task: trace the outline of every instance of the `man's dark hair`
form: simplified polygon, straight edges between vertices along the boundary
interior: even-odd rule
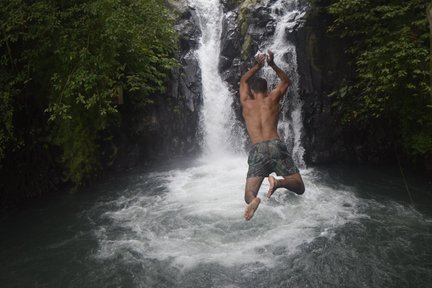
[[[257,78],[253,80],[250,86],[251,86],[251,89],[256,93],[263,93],[267,92],[267,82],[265,79],[261,78]]]

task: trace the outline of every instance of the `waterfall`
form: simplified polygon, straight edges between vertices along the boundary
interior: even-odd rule
[[[277,65],[288,74],[291,83],[287,93],[282,100],[282,107],[281,118],[278,125],[278,132],[281,138],[289,145],[294,162],[300,167],[306,167],[303,159],[304,149],[301,142],[303,126],[302,119],[302,102],[299,96],[299,80],[297,68],[297,57],[295,45],[287,39],[287,35],[297,23],[298,20],[303,16],[305,12],[300,10],[297,0],[279,0],[271,5],[271,15],[276,24],[275,32],[273,37],[260,45],[262,51],[269,49],[274,53],[274,60]],[[264,66],[262,73],[269,83],[269,87],[274,87],[278,80],[276,74],[270,66]]]
[[[246,223],[243,216],[245,180],[248,167],[245,153],[236,153],[229,136],[236,133],[232,108],[232,96],[218,73],[221,27],[223,14],[219,0],[190,0],[190,5],[194,7],[200,23],[202,34],[201,44],[196,53],[202,71],[203,103],[201,118],[203,156],[195,161],[188,161],[188,166],[168,171],[154,172],[139,177],[138,181],[113,201],[108,201],[97,235],[100,244],[96,257],[103,261],[122,258],[151,272],[139,273],[145,277],[153,277],[158,269],[172,279],[184,281],[180,287],[238,287],[227,285],[222,279],[232,272],[235,278],[249,279],[252,275],[278,267],[287,267],[287,257],[294,255],[314,239],[331,236],[337,228],[357,217],[357,198],[345,187],[340,188],[328,187],[313,170],[301,169],[307,191],[302,197],[284,190],[277,191],[269,200],[265,195],[269,188],[268,182],[264,181],[258,193],[262,203],[251,221]],[[293,83],[283,105],[284,111],[282,116],[281,135],[292,147],[297,163],[302,163],[301,132],[301,103],[298,99],[295,60],[295,48],[290,44],[282,41],[283,30],[288,26],[282,23],[277,28],[274,38],[264,44],[274,49],[277,63],[287,70]],[[213,284],[199,285],[189,273],[202,273],[222,273],[222,278],[217,278]],[[274,9],[274,17],[284,22],[288,16],[279,14]],[[264,71],[275,82],[274,74],[265,67]],[[291,61],[281,61],[287,57],[292,57]],[[274,3],[285,7],[281,1]],[[152,283],[145,279],[141,283]]]
[[[213,156],[217,158],[235,151],[232,146],[238,145],[242,140],[233,141],[232,137],[235,121],[232,109],[232,96],[226,84],[221,78],[218,71],[223,13],[219,0],[196,0],[189,3],[196,8],[199,19],[202,35],[199,48],[196,52],[202,72],[203,104],[200,120],[200,126],[203,137],[202,143],[205,158]],[[287,1],[279,0],[271,4],[271,15],[276,24],[274,36],[260,44],[262,50],[272,49],[275,55],[275,61],[282,69],[288,73],[291,83],[289,90],[282,100],[282,112],[278,127],[279,136],[287,143],[296,164],[300,167],[305,167],[303,159],[304,149],[301,142],[303,125],[302,124],[302,104],[298,91],[298,80],[296,46],[286,39],[286,32],[296,24],[296,21],[303,15],[296,0]],[[273,70],[268,66],[263,68],[262,73],[269,83],[270,87],[274,87],[278,80]],[[243,137],[238,132],[234,137]]]
[[[98,242],[97,250],[89,240],[89,233],[80,231],[78,235],[60,242],[56,232],[49,246],[42,246],[44,254],[51,253],[48,261],[71,258],[70,266],[77,278],[83,278],[81,271],[75,272],[76,267],[86,267],[93,281],[83,280],[84,286],[151,287],[319,287],[325,286],[332,287],[382,287],[391,282],[389,276],[401,274],[405,263],[423,262],[429,250],[424,249],[432,237],[425,238],[428,227],[418,213],[395,202],[369,199],[377,190],[372,189],[366,200],[356,197],[353,188],[332,180],[331,173],[322,173],[313,169],[301,169],[307,191],[303,196],[280,189],[269,200],[265,195],[270,185],[265,181],[257,195],[263,200],[253,219],[247,223],[243,218],[245,173],[248,169],[245,154],[234,153],[229,135],[235,133],[230,94],[217,69],[220,42],[222,13],[219,0],[191,0],[200,21],[202,36],[200,48],[195,52],[201,64],[204,103],[201,118],[204,156],[195,161],[189,161],[176,169],[127,176],[126,185],[115,179],[102,187],[104,197],[91,209],[82,215],[80,221],[91,219],[89,225],[76,225],[92,227],[92,233]],[[271,1],[272,15],[278,23],[272,38],[263,42],[261,48],[272,48],[275,52],[275,60],[290,76],[292,85],[284,99],[279,129],[282,137],[290,146],[298,165],[302,164],[301,127],[301,102],[299,98],[295,48],[286,38],[286,30],[292,28],[301,14],[298,10],[296,1]],[[29,263],[40,264],[40,241],[37,241],[36,257],[21,261],[27,272]],[[74,257],[81,255],[84,244],[95,254],[86,259],[86,265],[77,265],[83,261]],[[262,71],[273,86],[277,82],[274,73],[267,67]],[[81,282],[71,278],[66,268],[63,279],[77,287]],[[424,265],[411,268],[422,272],[417,279],[428,279]],[[67,228],[65,234],[70,237],[70,225],[59,225]],[[413,235],[420,235],[421,242],[413,242]],[[418,255],[394,262],[404,255]],[[406,286],[405,278],[394,287]],[[70,248],[72,257],[63,257]],[[376,241],[379,232],[383,241]],[[13,260],[10,267],[15,269],[16,265]],[[385,188],[392,186],[385,180]],[[4,259],[14,259],[14,254]],[[359,173],[355,170],[355,182]],[[105,190],[114,189],[107,195]]]
[[[203,99],[203,105],[200,120],[200,125],[203,135],[202,144],[205,157],[220,157],[232,151],[230,144],[231,126],[234,120],[234,115],[231,108],[232,98],[226,84],[221,78],[218,72],[219,57],[220,51],[220,43],[223,14],[222,8],[218,0],[197,0],[191,3],[197,10],[202,36],[197,54],[202,73]]]

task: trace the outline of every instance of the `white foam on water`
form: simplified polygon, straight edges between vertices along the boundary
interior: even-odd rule
[[[243,217],[244,207],[243,192],[247,167],[245,156],[222,159],[218,162],[206,163],[183,170],[176,170],[160,174],[155,173],[149,176],[166,185],[168,191],[157,196],[149,196],[147,191],[133,191],[136,195],[129,198],[120,198],[114,210],[107,213],[103,216],[110,220],[110,224],[99,231],[101,240],[101,245],[98,256],[102,258],[115,257],[127,253],[138,256],[134,258],[137,262],[155,258],[160,261],[169,261],[174,266],[181,269],[189,269],[204,263],[214,263],[229,267],[245,264],[261,263],[270,267],[277,264],[280,259],[295,252],[299,245],[309,242],[319,236],[330,236],[333,229],[360,216],[357,213],[357,199],[351,191],[342,189],[336,190],[316,183],[313,171],[302,170],[307,190],[303,196],[298,196],[286,190],[278,190],[270,200],[264,196],[269,186],[265,180],[258,195],[263,200],[252,221],[246,222]],[[120,235],[111,231],[123,231]]]
[[[213,263],[228,267],[258,263],[271,267],[277,264],[282,258],[295,252],[301,244],[309,242],[320,236],[331,237],[333,229],[359,216],[357,212],[357,199],[349,188],[334,189],[321,184],[312,170],[301,170],[307,191],[301,197],[285,190],[277,191],[271,199],[264,197],[268,187],[266,179],[259,192],[262,202],[251,222],[246,222],[243,217],[245,203],[243,199],[247,168],[247,156],[243,153],[233,153],[228,140],[232,122],[231,97],[226,85],[221,79],[217,71],[219,52],[222,11],[218,0],[196,0],[191,3],[196,9],[199,16],[202,33],[201,45],[197,52],[201,67],[204,99],[201,122],[204,136],[203,142],[204,154],[194,167],[160,173],[151,173],[143,180],[153,184],[129,188],[121,197],[109,204],[113,206],[102,217],[108,222],[98,230],[100,246],[97,256],[101,258],[122,257],[128,261],[143,262],[155,259],[181,269],[189,269],[205,263]],[[292,121],[281,121],[286,127],[284,137],[295,144],[294,149],[297,163],[303,163],[300,139],[301,133],[301,105],[291,111]],[[275,50],[276,61],[281,61],[284,53]],[[283,49],[296,49],[289,45]],[[284,44],[276,41],[274,45]]]

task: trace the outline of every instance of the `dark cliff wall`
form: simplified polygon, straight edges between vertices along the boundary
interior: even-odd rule
[[[336,162],[379,162],[379,152],[369,153],[375,148],[366,146],[358,135],[343,128],[340,124],[340,118],[334,106],[334,92],[351,72],[347,70],[346,60],[344,53],[347,44],[326,32],[331,20],[322,8],[308,6],[309,1],[301,1],[301,6],[308,11],[298,24],[287,32],[287,37],[296,45],[300,96],[303,101],[303,113],[304,127],[303,144],[306,150],[305,161],[309,164]],[[199,113],[202,102],[202,91],[199,65],[194,52],[198,48],[200,33],[198,19],[194,9],[182,1],[168,1],[177,18],[176,28],[179,33],[179,49],[177,57],[181,66],[172,74],[167,87],[167,92],[157,97],[152,105],[138,118],[124,123],[123,128],[127,133],[121,133],[120,157],[118,162],[120,166],[130,166],[152,159],[198,152],[200,139],[199,130]],[[259,48],[260,43],[264,43],[274,34],[276,24],[270,16],[271,0],[266,7],[258,0],[244,1],[222,0],[224,12],[219,70],[223,80],[227,82],[234,98],[233,106],[240,127],[244,127],[239,100],[239,79],[254,63],[253,55]]]
[[[392,163],[396,161],[393,149],[388,149],[390,140],[374,136],[385,135],[383,129],[376,129],[376,134],[372,135],[342,126],[336,99],[338,91],[346,79],[353,75],[354,71],[349,71],[349,60],[344,52],[350,45],[327,31],[332,21],[325,8],[331,1],[321,1],[321,6],[311,5],[309,0],[299,0],[300,4],[307,12],[285,36],[296,45],[299,80],[299,93],[303,103],[303,123],[304,131],[302,141],[305,150],[304,159],[308,165],[337,162]],[[131,119],[123,124],[121,135],[121,144],[119,150],[120,167],[133,165],[162,157],[197,153],[200,148],[199,119],[202,96],[199,64],[195,56],[195,51],[198,47],[200,35],[198,21],[195,11],[182,0],[166,0],[177,16],[176,28],[180,35],[178,56],[180,66],[172,75],[165,95],[159,95],[148,109],[136,119]],[[224,81],[226,81],[233,96],[233,106],[238,122],[237,129],[245,130],[239,98],[239,78],[254,64],[253,54],[275,33],[276,22],[270,15],[270,5],[275,1],[269,1],[265,6],[261,0],[221,0],[224,12],[219,70]]]
[[[264,7],[259,0],[244,1],[222,0],[223,8],[225,13],[224,16],[221,37],[221,49],[219,69],[223,80],[227,82],[229,88],[233,96],[233,108],[235,112],[239,129],[245,129],[239,97],[239,81],[241,77],[255,62],[253,56],[260,47],[260,45],[268,40],[274,33],[276,24],[270,14],[270,5],[275,1],[271,1]]]
[[[309,12],[290,30],[286,32],[286,37],[296,45],[299,79],[299,93],[304,104],[303,109],[304,128],[303,143],[306,149],[305,158],[306,163],[322,163],[349,159],[348,150],[345,146],[342,135],[342,129],[337,126],[338,119],[332,108],[332,98],[329,96],[346,73],[343,69],[343,43],[327,36],[325,14],[318,9],[313,9],[307,5],[307,1],[303,1],[300,5]],[[260,1],[245,1],[233,6],[232,1],[223,1],[226,12],[223,23],[220,63],[220,71],[223,78],[228,84],[234,96],[234,106],[239,122],[242,122],[241,107],[238,99],[239,79],[254,63],[253,55],[259,48],[260,43],[264,43],[274,34],[276,24],[270,15],[270,2],[267,6],[263,6]]]
[[[354,66],[347,64],[353,61],[345,52],[351,44],[343,41],[336,35],[328,32],[332,20],[326,8],[331,1],[322,1],[320,5],[315,4],[309,7],[305,23],[294,32],[294,40],[296,44],[298,56],[298,68],[300,76],[300,93],[304,102],[303,108],[305,136],[303,143],[306,150],[305,159],[308,163],[348,162],[353,163],[396,163],[396,158],[391,139],[385,136],[389,135],[382,124],[376,122],[374,133],[368,133],[364,128],[343,126],[337,105],[337,94],[347,79],[353,79],[356,72],[351,70]]]
[[[293,40],[296,44],[297,50],[298,68],[300,79],[299,92],[304,103],[303,114],[305,135],[303,143],[306,149],[305,160],[309,163],[321,163],[341,161],[352,161],[355,153],[347,142],[347,136],[340,125],[339,116],[333,106],[334,100],[333,92],[350,72],[346,70],[344,52],[346,44],[328,34],[326,30],[330,20],[321,8],[309,7],[304,24],[293,32]]]
[[[169,5],[176,20],[175,28],[179,35],[179,47],[176,57],[180,65],[172,74],[166,85],[166,93],[156,96],[153,102],[141,113],[133,115],[126,109],[122,110],[125,120],[118,133],[119,153],[115,167],[121,169],[169,157],[192,154],[198,152],[200,139],[199,130],[199,114],[202,101],[201,72],[198,61],[195,55],[195,51],[198,47],[201,34],[197,16],[195,10],[183,1],[170,1]]]
[[[299,93],[303,103],[303,122],[304,132],[302,142],[306,151],[304,157],[307,164],[315,164],[337,162],[379,162],[382,152],[376,146],[367,144],[361,135],[357,135],[355,131],[343,128],[335,104],[335,92],[350,72],[346,64],[348,60],[344,53],[348,44],[343,42],[338,38],[329,34],[327,30],[331,20],[323,7],[309,5],[309,1],[299,1],[301,9],[306,10],[306,15],[296,20],[296,25],[286,32],[286,38],[296,45],[299,80]],[[274,33],[276,24],[270,15],[271,0],[266,6],[260,1],[241,1],[237,3],[227,0],[223,1],[225,12],[222,35],[220,62],[220,70],[222,77],[228,84],[234,96],[233,105],[240,123],[242,123],[241,107],[238,99],[239,79],[254,63],[253,55],[259,49],[259,45],[266,42]]]

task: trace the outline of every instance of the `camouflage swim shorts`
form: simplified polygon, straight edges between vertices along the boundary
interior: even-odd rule
[[[270,140],[257,143],[253,145],[248,158],[249,169],[247,174],[247,178],[259,176],[267,178],[270,173],[275,172],[279,176],[288,176],[299,172],[292,159],[290,154],[287,149],[286,144],[278,139]]]

